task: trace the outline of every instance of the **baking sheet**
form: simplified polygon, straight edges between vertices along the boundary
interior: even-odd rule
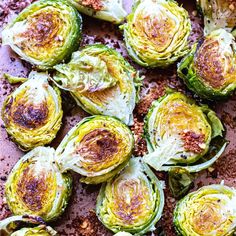
[[[136,145],[134,155],[138,156],[144,154],[146,150],[146,144],[142,137],[142,121],[152,101],[163,95],[165,86],[169,86],[196,98],[193,94],[188,91],[182,82],[176,75],[176,64],[165,70],[158,69],[152,70],[148,70],[140,67],[133,63],[127,55],[122,39],[122,35],[117,26],[87,17],[83,16],[84,21],[83,28],[83,40],[82,45],[89,44],[97,42],[107,44],[119,51],[139,70],[141,74],[146,76],[141,94],[141,100],[135,110],[135,125],[131,128],[135,135]],[[106,230],[103,226],[97,219],[94,211],[96,199],[100,186],[88,186],[79,182],[80,175],[73,174],[74,182],[73,193],[69,205],[62,217],[50,225],[58,231],[59,235],[83,236],[102,235],[108,236],[113,234]],[[236,96],[233,96],[228,102],[217,102],[209,104],[217,113],[224,123],[227,130],[226,137],[230,142],[224,154],[214,166],[212,170],[200,172],[191,191],[208,184],[213,183],[220,183],[223,179],[225,184],[236,187],[236,149],[235,145],[236,135],[235,129],[236,125]],[[4,184],[7,178],[9,172],[17,161],[23,154],[13,142],[9,138],[5,130],[2,120],[0,118],[0,220],[10,216],[10,212],[5,203],[4,194]],[[9,73],[16,76],[27,76],[29,72],[32,68],[29,64],[20,60],[18,56],[11,51],[8,47],[0,45],[0,107],[8,94],[14,90],[15,86],[11,86],[8,82],[2,79],[3,73]],[[84,117],[88,115],[74,103],[68,94],[63,93],[64,109],[63,127],[59,132],[55,140],[51,145],[56,148],[68,130]],[[25,7],[32,2],[29,0],[0,0],[0,30]],[[172,214],[176,201],[172,198],[167,185],[165,191],[166,202],[163,217],[157,225],[157,230],[151,235],[158,235],[162,228],[167,236],[172,236],[176,235],[173,228],[172,219]],[[193,42],[202,37],[202,21],[199,16],[196,16],[195,0],[187,0],[185,1],[177,1],[181,4],[188,10],[191,18],[193,31],[190,40]],[[125,7],[129,12],[132,4],[132,0],[125,0]],[[158,177],[163,180],[167,180],[167,175],[164,173],[157,173]]]

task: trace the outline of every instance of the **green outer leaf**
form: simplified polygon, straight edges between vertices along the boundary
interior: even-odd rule
[[[168,175],[168,180],[169,186],[173,196],[177,199],[178,199],[184,196],[190,189],[193,182],[195,176],[191,174],[185,169],[181,168],[174,167],[170,169]]]
[[[46,222],[55,220],[57,218],[63,213],[68,203],[71,194],[72,188],[72,177],[68,174],[61,174],[55,163],[55,151],[53,148],[45,147],[37,147],[22,157],[16,164],[9,175],[6,183],[5,188],[6,199],[9,207],[12,213],[16,215],[25,214],[33,214],[42,218]],[[51,171],[54,172],[57,184],[55,199],[49,212],[43,212],[40,216],[33,212],[29,209],[20,202],[18,200],[17,194],[14,190],[12,185],[17,179],[21,174],[17,172],[25,162],[41,162],[42,168],[50,164]]]
[[[200,46],[201,42],[197,43],[195,43],[192,47],[191,51],[178,63],[178,67],[177,72],[179,77],[183,79],[184,83],[186,84],[189,89],[196,93],[201,97],[205,99],[214,100],[220,100],[225,99],[231,95],[236,88],[236,83],[229,84],[229,85],[223,88],[219,89],[215,89],[210,86],[211,85],[206,85],[202,79],[202,78],[197,75],[197,72],[194,67],[194,59],[196,55],[197,51]]]
[[[90,124],[88,123],[94,119],[104,119],[104,122],[107,118],[108,122],[110,120],[118,121],[120,124],[120,128],[124,129],[129,132],[131,138],[133,134],[125,124],[115,117],[108,116],[104,116],[96,115],[97,116],[93,116],[87,117],[83,119],[75,126],[69,131],[56,150],[57,161],[56,159],[56,161],[61,171],[61,172],[65,172],[69,170],[72,170],[82,175],[82,174],[79,169],[76,165],[76,161],[73,165],[68,161],[70,160],[64,160],[63,155],[61,158],[60,156],[63,152],[67,145],[73,138],[77,136],[79,130],[82,125],[87,123],[88,126]],[[124,162],[123,162],[115,168],[113,170],[109,171],[107,173],[100,175],[88,176],[84,176],[79,180],[87,184],[98,184],[106,181],[111,179],[111,178],[122,170],[127,164],[132,154],[132,151],[128,156],[124,157]],[[134,147],[134,140],[132,137],[132,140],[130,140],[131,149],[135,148]]]
[[[79,0],[69,0],[77,9],[80,12],[93,17],[96,18],[114,23],[115,24],[119,24],[124,21],[125,17],[126,17],[127,13],[123,7],[122,5],[123,1],[121,0],[104,0],[100,1],[105,5],[104,8],[104,9],[96,11],[89,7],[86,7],[80,4],[79,5]]]
[[[148,112],[148,113],[144,120],[144,136],[147,142],[147,146],[149,154],[147,155],[146,159],[151,161],[146,162],[144,156],[144,161],[153,167],[154,169],[158,166],[158,171],[169,171],[173,168],[182,168],[191,173],[198,172],[205,169],[209,168],[212,164],[218,160],[223,153],[227,146],[228,142],[222,138],[224,129],[223,125],[220,120],[217,116],[215,112],[210,109],[207,105],[201,105],[201,109],[205,114],[212,129],[212,134],[210,146],[208,153],[207,153],[196,162],[185,166],[174,162],[168,165],[168,160],[160,166],[159,164],[154,161],[156,153],[157,151],[159,154],[159,150],[155,150],[155,148],[152,143],[150,139],[150,135],[148,131],[148,123],[151,116],[156,106],[160,104],[169,94],[174,93],[174,91],[168,91],[168,93],[152,103],[152,105]],[[195,103],[193,100],[189,99],[189,101]],[[218,137],[220,141],[218,145]],[[216,145],[213,143],[217,142]]]
[[[201,194],[198,192],[200,192],[205,189],[205,190],[209,188],[210,189],[216,190],[222,193],[223,192],[230,195],[235,195],[236,197],[236,190],[233,188],[228,187],[220,184],[214,184],[212,185],[204,186],[196,191],[195,192],[191,192],[178,202],[175,208],[173,217],[173,221],[176,231],[177,235],[182,236],[191,236],[188,234],[189,233],[182,230],[181,225],[178,219],[179,215],[179,214],[181,211],[181,205],[185,202],[186,202],[190,199],[198,194]],[[233,233],[235,229],[234,229],[226,235],[223,236],[231,236]],[[236,229],[236,224],[235,227]],[[188,220],[187,218],[186,220]]]
[[[135,51],[135,50],[132,46],[131,42],[135,40],[135,35],[131,35],[131,32],[132,22],[135,14],[138,9],[139,5],[145,1],[139,0],[134,2],[136,3],[133,6],[132,11],[127,17],[127,21],[128,22],[121,26],[120,25],[120,29],[124,31],[124,38],[127,50],[132,59],[138,64],[145,67],[155,68],[156,67],[166,67],[172,64],[180,58],[188,53],[189,50],[188,45],[188,37],[190,33],[191,29],[191,24],[187,11],[184,12],[186,13],[181,12],[184,16],[185,13],[185,21],[183,22],[185,25],[184,30],[186,30],[186,34],[183,39],[182,45],[179,45],[179,47],[175,48],[173,52],[172,52],[170,56],[168,53],[164,54],[164,52],[160,53],[159,58],[155,59],[156,58],[151,58],[150,57],[148,61],[143,60],[142,57],[143,52],[141,50],[139,51]],[[177,8],[176,10],[176,14],[180,12],[178,11],[181,7],[179,7],[177,2],[173,0],[169,0],[164,2],[167,4],[167,2],[171,3],[173,8],[173,4],[175,4]],[[156,1],[157,4],[161,4],[162,2],[162,1]],[[138,46],[141,48],[142,44]],[[144,51],[149,49],[148,48],[144,50]]]
[[[119,227],[119,230],[117,227],[110,225],[105,225],[105,224],[100,213],[101,209],[103,206],[103,201],[106,197],[105,195],[106,183],[103,184],[100,190],[99,194],[97,198],[96,208],[96,212],[97,216],[102,223],[109,229],[115,233],[117,233],[121,231],[127,232],[138,236],[139,235],[143,235],[150,231],[156,230],[155,229],[155,225],[157,222],[161,217],[164,206],[164,200],[163,183],[159,181],[155,175],[149,167],[144,163],[143,163],[141,158],[136,157],[131,159],[128,166],[126,168],[129,168],[137,164],[142,165],[142,171],[145,173],[152,184],[154,189],[155,189],[156,197],[159,198],[159,205],[155,207],[155,212],[153,212],[153,218],[148,222],[144,225],[137,228],[133,227],[132,230],[124,229],[126,228],[123,229]],[[124,170],[124,171],[113,178],[117,177],[125,171],[125,168]],[[112,181],[111,179],[109,182]]]
[[[77,49],[82,38],[82,18],[75,8],[65,0],[40,0],[30,5],[21,12],[2,32],[2,37],[3,45],[8,45],[21,57],[25,60],[36,66],[40,69],[45,70],[49,69],[53,66],[64,60],[68,59],[71,55],[71,53]],[[47,6],[54,6],[58,8],[59,5],[64,11],[68,10],[68,16],[72,22],[72,28],[69,33],[66,41],[62,48],[55,52],[55,56],[51,58],[45,58],[44,61],[39,61],[27,56],[20,48],[13,44],[9,44],[8,40],[8,36],[6,35],[6,31],[11,29],[12,26],[17,22],[25,20],[30,15],[35,13],[35,9],[40,9]]]
[[[19,77],[12,76],[9,74],[6,73],[2,76],[6,79],[7,79],[10,84],[22,83],[27,81],[28,79],[27,78]]]

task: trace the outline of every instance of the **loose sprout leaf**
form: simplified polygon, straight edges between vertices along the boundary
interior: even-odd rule
[[[235,28],[236,24],[236,2],[233,0],[197,0],[197,4],[201,11],[204,17],[204,33],[207,34],[211,33],[214,29],[224,28],[230,32],[231,31]]]
[[[127,164],[131,156],[134,145],[134,139],[132,133],[126,125],[117,119],[109,116],[93,116],[84,119],[73,128],[70,130],[56,150],[57,162],[62,172],[69,170],[72,170],[82,175],[84,177],[80,181],[90,184],[97,184],[106,181],[122,170]]]
[[[133,125],[133,111],[138,98],[141,83],[141,79],[138,74],[130,64],[115,50],[101,44],[96,44],[94,45],[88,45],[80,51],[74,53],[71,61],[67,64],[58,65],[54,67],[57,71],[53,77],[53,80],[63,88],[70,91],[75,100],[79,106],[92,115],[105,115],[114,116],[118,118],[128,125]],[[91,64],[82,65],[85,58],[90,58],[86,63]],[[92,70],[89,71],[84,71],[87,66]]]
[[[125,16],[126,17],[127,13],[125,10],[123,6],[123,0],[67,0],[70,2],[78,9],[78,11],[87,15],[103,20],[111,22],[115,24],[119,24],[124,21]]]
[[[84,55],[78,51],[73,54],[71,61],[67,64],[62,64],[54,66],[54,67],[58,72],[53,78],[62,88],[71,91],[83,93],[84,92],[88,92],[90,93],[103,90],[114,86],[117,82],[116,78],[112,77],[109,72],[106,64],[101,58],[88,55]]]
[[[224,139],[220,138],[217,138],[212,140],[208,153],[201,158],[195,163],[191,165],[180,165],[172,164],[164,166],[164,164],[160,169],[160,171],[168,171],[172,168],[174,167],[178,168],[182,168],[191,173],[195,173],[208,168],[212,166],[222,155],[226,148],[228,143],[229,142]]]
[[[205,186],[194,192],[190,193],[177,203],[174,213],[174,222],[178,235],[195,236],[201,236],[206,235],[211,236],[220,235],[232,235],[235,230],[236,226],[236,214],[235,207],[234,203],[236,198],[236,190],[232,188],[222,185],[208,185],[210,186]]]
[[[2,76],[6,79],[7,79],[10,84],[22,83],[27,81],[27,78],[19,77],[12,76],[9,74],[6,73]]]
[[[69,174],[61,174],[55,162],[55,152],[54,148],[38,147],[33,150],[21,158],[16,164],[8,177],[5,188],[6,198],[9,207],[12,213],[16,215],[28,214],[32,215],[39,216],[46,221],[52,221],[62,214],[66,207],[71,193],[72,185],[72,180]]]
[[[60,92],[58,88],[50,86],[48,82],[48,75],[45,73],[31,72],[28,79],[6,98],[3,104],[2,111],[2,117],[7,131],[15,142],[24,150],[29,150],[35,147],[45,145],[51,142],[55,137],[61,125],[62,117],[63,113],[62,109]]]
[[[173,196],[178,199],[184,196],[190,189],[193,183],[193,181],[195,176],[189,173],[186,169],[173,167],[173,168],[170,169],[168,175],[168,180],[170,188],[171,191]]]
[[[217,30],[213,31],[202,40],[192,46],[191,52],[178,64],[178,74],[184,81],[189,89],[197,93],[200,97],[212,100],[217,100],[228,97],[235,90],[236,86],[236,43],[234,38],[232,34],[222,29]]]
[[[147,165],[142,162],[141,158],[132,158],[126,168],[111,180],[103,184],[97,199],[96,212],[99,219],[106,227],[115,233],[122,231],[136,235],[144,235],[148,232],[155,230],[155,225],[160,218],[164,207],[164,200],[163,185],[157,178]]]
[[[146,1],[139,0],[134,4],[132,12],[127,18],[127,22],[121,28],[124,32],[124,36],[126,47],[130,56],[132,57],[135,62],[143,66],[150,67],[165,67],[173,63],[188,52],[188,39],[191,29],[191,23],[187,12],[183,7],[178,6],[177,2],[170,0],[144,0]]]
[[[196,172],[209,167],[211,165],[218,159],[224,150],[227,144],[222,137],[224,129],[222,123],[213,111],[205,105],[198,106],[195,102],[179,92],[172,92],[162,97],[158,100],[154,102],[145,120],[145,135],[148,145],[148,149],[149,153],[143,157],[144,161],[157,170],[163,170],[167,171],[174,167],[181,167],[190,172]],[[220,145],[215,148],[215,143],[220,141]],[[217,153],[211,150],[217,150]]]
[[[2,37],[3,45],[9,45],[20,57],[41,69],[48,69],[65,59],[69,57],[72,52],[78,47],[81,36],[81,28],[82,22],[81,17],[78,13],[75,8],[70,5],[66,0],[40,0],[26,7],[2,32]]]

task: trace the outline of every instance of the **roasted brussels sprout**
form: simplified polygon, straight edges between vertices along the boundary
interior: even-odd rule
[[[57,72],[53,78],[60,87],[70,91],[78,104],[80,106],[86,111],[91,114],[98,115],[107,115],[114,116],[120,119],[129,126],[133,123],[133,111],[136,102],[140,84],[140,80],[137,73],[121,55],[113,49],[101,44],[96,44],[94,45],[89,45],[80,51],[73,53],[71,61],[67,64],[58,65],[53,68],[57,70]]]
[[[232,235],[235,230],[236,226],[236,213],[235,208],[236,190],[232,188],[222,185],[209,185],[201,188],[195,192],[190,193],[177,203],[174,213],[174,222],[178,235],[191,236],[227,236]]]
[[[97,184],[105,181],[111,178],[122,169],[128,162],[131,156],[134,144],[134,139],[132,134],[128,127],[117,119],[109,116],[93,116],[84,119],[73,128],[70,130],[56,150],[57,161],[62,172],[68,170],[72,170],[84,176],[80,181],[90,184]]]
[[[197,44],[193,45],[191,52],[179,63],[178,68],[178,74],[184,81],[189,88],[203,98],[214,100],[223,98],[229,96],[236,87],[236,43],[232,34],[227,32],[223,29],[219,29],[214,31],[205,37],[205,39]]]
[[[213,141],[217,139],[217,138],[222,139],[223,126],[221,122],[214,112],[205,105],[200,106],[196,105],[194,101],[186,97],[185,95],[178,92],[174,92],[166,95],[154,102],[146,118],[145,125],[145,135],[147,140],[149,153],[148,155],[144,156],[144,161],[157,170],[170,170],[171,168],[180,166],[190,172],[196,172],[209,167],[222,153],[226,146],[226,142],[220,142],[220,147],[216,150],[215,146],[213,147]],[[214,155],[207,160],[208,151],[213,151]]]
[[[141,161],[141,158],[132,158],[126,168],[109,182],[103,184],[97,199],[96,212],[99,219],[106,227],[116,233],[122,231],[137,235],[143,235],[147,232],[154,230],[156,222],[160,219],[163,210],[164,202],[163,184],[159,181],[149,167]]]
[[[229,32],[236,27],[236,4],[235,0],[196,0],[198,6],[201,10],[201,11],[204,16],[204,30],[205,34],[208,34],[215,29],[224,28]]]
[[[50,227],[45,225],[41,218],[33,216],[23,215],[25,216],[13,216],[0,221],[0,235],[5,236],[30,236],[34,235],[41,236],[53,236],[57,235],[57,232],[55,231]],[[39,225],[33,228],[29,228],[29,226],[35,225]],[[18,229],[24,225],[25,227],[27,224],[27,228]]]
[[[38,216],[42,217],[43,220],[48,221],[54,220],[63,212],[67,205],[71,191],[72,180],[69,174],[61,174],[55,162],[55,153],[54,148],[38,147],[33,150],[21,158],[14,167],[7,180],[5,190],[7,202],[12,213],[16,215],[27,214]]]
[[[127,18],[127,23],[120,28],[124,30],[125,43],[130,56],[132,57],[134,61],[143,66],[150,67],[165,67],[175,62],[179,58],[185,55],[188,51],[188,39],[191,29],[191,23],[187,11],[183,8],[178,6],[176,2],[172,0],[144,0],[146,1],[139,0],[134,6],[131,14]]]
[[[35,148],[33,147],[44,145],[50,143],[55,137],[61,125],[62,115],[63,114],[62,110],[60,92],[58,88],[54,88],[49,85],[47,79],[48,79],[48,75],[44,73],[31,72],[29,79],[8,96],[3,104],[2,113],[2,118],[5,124],[7,132],[11,135],[14,141],[16,141],[23,150],[29,150]]]
[[[123,21],[127,14],[123,6],[123,0],[67,0],[70,2],[81,12],[87,15],[100,19],[111,22],[117,24],[121,23]]]
[[[41,69],[48,69],[65,59],[77,48],[81,37],[81,23],[82,25],[81,17],[74,8],[66,0],[40,0],[30,5],[20,13],[18,17],[3,30],[2,35],[2,39],[3,45],[9,45],[20,57]]]

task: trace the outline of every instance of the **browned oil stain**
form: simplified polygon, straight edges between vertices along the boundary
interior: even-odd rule
[[[145,75],[144,85],[141,91],[141,99],[135,110],[135,124],[131,129],[135,135],[136,145],[134,154],[142,156],[146,151],[146,144],[142,137],[143,119],[147,112],[150,106],[152,101],[164,94],[164,89],[166,85],[202,101],[187,90],[185,86],[176,74],[176,64],[165,70],[159,69],[148,70],[140,67],[133,63],[128,56],[124,46],[122,34],[117,26],[84,16],[83,37],[83,45],[94,43],[104,43],[118,50],[133,65],[139,70],[141,75]],[[88,186],[79,182],[78,175],[74,174],[73,194],[70,203],[62,217],[51,225],[63,236],[92,236],[96,235],[100,236],[104,235],[108,236],[112,235],[98,220],[94,212],[96,199],[100,186]],[[236,187],[236,167],[235,163],[236,149],[235,143],[236,137],[236,95],[228,101],[209,104],[223,120],[227,129],[226,138],[231,141],[225,153],[213,167],[213,170],[200,172],[195,182],[194,190],[204,185],[212,183],[220,183],[223,179],[227,185]],[[23,154],[13,142],[7,136],[2,120],[0,118],[0,220],[10,215],[8,208],[4,202],[4,184],[9,172],[17,161]],[[29,72],[32,66],[21,60],[7,46],[0,46],[0,77],[5,72],[18,76],[26,76]],[[56,148],[68,130],[80,120],[87,115],[86,113],[76,106],[67,93],[64,100],[65,105],[64,109],[66,113],[63,119],[63,126],[52,145]],[[0,4],[0,29],[27,5],[32,0],[3,0]],[[167,236],[175,236],[172,220],[172,213],[176,203],[167,186],[165,190],[166,201],[163,216],[158,224],[154,235],[158,235],[158,227],[164,227]],[[193,4],[194,1],[178,0],[189,11],[192,23],[192,33],[190,39],[191,43],[202,37],[202,22],[195,12],[196,8]],[[0,82],[0,107],[8,94],[14,90],[14,86],[10,86],[6,81],[1,79]],[[164,173],[156,173],[159,179],[166,180],[166,174]],[[131,10],[131,0],[125,0],[127,10]]]

